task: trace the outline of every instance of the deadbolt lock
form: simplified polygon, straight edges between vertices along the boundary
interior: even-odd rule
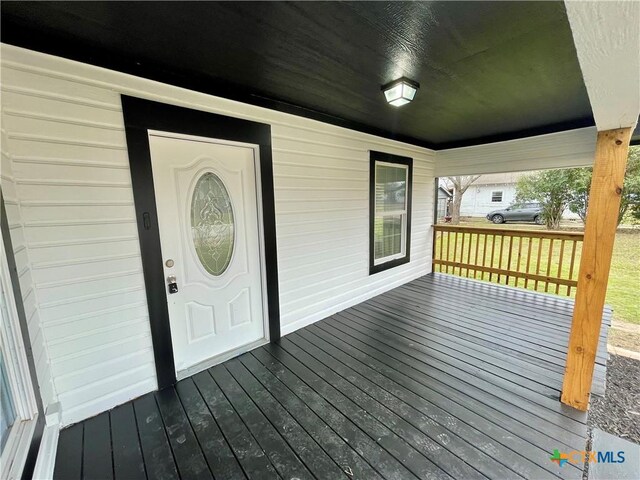
[[[169,294],[177,293],[178,291],[177,281],[175,275],[171,275],[167,277],[168,290]]]

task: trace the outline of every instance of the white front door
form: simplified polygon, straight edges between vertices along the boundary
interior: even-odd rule
[[[256,182],[256,162],[257,150],[252,147],[197,137],[172,137],[170,133],[150,132],[149,137],[168,305],[176,371],[182,377],[250,348],[265,337],[261,249]]]

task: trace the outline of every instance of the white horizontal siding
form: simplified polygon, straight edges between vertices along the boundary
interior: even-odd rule
[[[14,165],[12,161],[11,149],[12,145],[6,129],[7,121],[4,110],[2,114],[2,130],[0,174],[2,193],[5,205],[12,243],[22,298],[36,372],[40,394],[45,408],[58,400],[52,377],[50,358],[41,319],[41,314],[38,307],[37,290],[34,281],[24,223],[24,211],[19,198],[18,189]]]
[[[214,97],[86,65],[2,45],[2,101],[5,126],[11,145],[17,198],[21,204],[24,228],[23,236],[31,261],[28,273],[33,282],[51,364],[51,369],[63,414],[63,424],[74,423],[156,388],[153,356],[120,99],[120,93],[271,124],[272,135],[282,330],[284,334],[430,271],[434,152],[298,117]],[[369,150],[379,150],[414,158],[413,217],[411,263],[373,276],[368,275],[368,240]]]
[[[274,168],[276,191],[276,208],[278,215],[278,243],[282,329],[285,334],[385,290],[395,282],[402,283],[428,270],[430,264],[431,244],[430,225],[433,213],[433,155],[420,149],[398,151],[389,143],[385,151],[414,157],[413,208],[413,223],[411,243],[411,262],[407,265],[369,277],[368,227],[369,165],[369,149],[373,149],[365,139],[351,138],[344,140],[346,149],[340,154],[343,139],[314,131],[312,138],[305,137],[305,146],[315,154],[319,148],[331,163],[325,167],[321,176],[312,171],[307,175],[303,174],[307,158],[303,155],[279,155],[282,150],[290,151],[292,147],[282,145],[282,141],[291,142],[289,134],[283,141],[279,127],[274,127]],[[347,162],[340,163],[327,152],[337,152],[331,155],[347,157]],[[341,171],[340,167],[348,167],[348,171]]]
[[[2,101],[4,125],[10,146],[16,194],[20,202],[24,238],[30,257],[29,275],[32,279],[38,302],[25,301],[26,308],[37,307],[42,325],[42,340],[47,344],[51,374],[64,416],[63,423],[72,423],[124,402],[156,388],[155,373],[128,161],[119,93],[32,72],[26,67],[8,68],[2,64]]]
[[[437,152],[435,171],[436,176],[441,177],[458,175],[486,174],[576,167],[591,166],[594,160],[596,136],[596,127],[588,127],[579,129],[539,136],[475,146],[443,150]]]

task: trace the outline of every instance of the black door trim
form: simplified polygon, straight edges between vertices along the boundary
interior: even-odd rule
[[[269,334],[272,343],[280,338],[280,324],[273,173],[271,145],[271,129],[269,125],[122,95],[122,103],[135,206],[149,314],[158,385],[160,389],[176,384],[176,378],[168,309],[166,301],[164,276],[148,135],[148,129],[248,143],[258,145],[260,154],[260,185],[261,189],[268,306]]]

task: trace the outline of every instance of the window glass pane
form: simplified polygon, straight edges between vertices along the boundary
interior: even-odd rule
[[[227,269],[231,260],[234,246],[234,215],[229,195],[224,185],[218,176],[212,173],[205,173],[198,179],[193,194],[191,206],[191,220],[192,238],[197,256],[206,271],[212,275],[219,276]]]
[[[400,254],[402,250],[402,239],[403,215],[391,215],[393,216],[376,217],[375,221],[374,242],[374,259],[384,258],[393,255]]]
[[[407,169],[403,167],[398,167],[386,165],[376,164],[376,184],[375,188],[376,194],[376,212],[404,210],[406,197],[406,185]]]
[[[493,193],[492,191],[492,196],[491,201],[494,202],[501,202],[503,193],[502,191],[494,191]]]

